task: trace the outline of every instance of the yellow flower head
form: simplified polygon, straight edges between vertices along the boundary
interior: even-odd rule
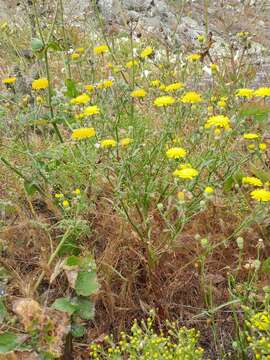
[[[154,87],[159,87],[161,84],[160,80],[156,79],[157,80],[152,80],[150,84]]]
[[[48,84],[48,79],[46,78],[39,78],[41,79],[34,80],[32,83],[32,89],[37,90],[42,90],[48,88],[49,82]]]
[[[196,39],[200,42],[204,42],[205,40],[205,36],[203,35],[198,35]]]
[[[100,45],[94,48],[94,53],[97,55],[106,53],[110,50],[109,49],[107,45]]]
[[[104,80],[97,85],[97,88],[100,89],[105,89],[109,88],[113,85],[113,81],[108,79],[109,80]]]
[[[251,98],[252,98],[254,94],[254,90],[253,89],[245,88],[241,88],[237,90],[235,95],[238,97]]]
[[[225,108],[227,103],[226,102],[225,100],[222,100],[218,101],[217,105],[222,108]]]
[[[184,84],[180,82],[176,82],[178,83],[174,83],[169,85],[165,87],[165,91],[168,92],[173,92],[182,88],[183,88]]]
[[[57,193],[54,195],[56,199],[60,199],[64,197],[65,196],[61,193]]]
[[[153,53],[153,49],[150,47],[145,47],[147,48],[143,49],[140,55],[141,58],[144,59],[152,55]]]
[[[79,188],[78,188],[74,190],[73,193],[73,194],[77,196],[81,194],[81,192]]]
[[[252,190],[251,194],[250,194],[252,198],[258,201],[266,202],[270,201],[270,191],[263,189],[257,189],[253,191]]]
[[[129,138],[124,138],[120,140],[120,144],[123,148],[124,147],[132,143],[133,141],[133,139]]]
[[[243,136],[243,138],[249,140],[258,139],[259,137],[259,135],[255,133],[245,133]]]
[[[71,54],[71,59],[74,60],[74,61],[79,59],[80,58],[80,54],[74,52],[74,53]]]
[[[90,100],[90,96],[88,94],[84,93],[74,98],[69,102],[72,104],[83,104],[83,105],[87,104]]]
[[[83,114],[86,116],[90,116],[100,114],[100,108],[96,105],[92,105],[94,106],[89,106],[85,108]]]
[[[143,89],[134,89],[136,90],[132,91],[130,95],[132,96],[130,97],[145,97],[146,95],[146,91]]]
[[[186,156],[186,150],[180,147],[174,147],[169,149],[168,149],[166,153],[166,156],[169,158],[178,159]]]
[[[243,177],[242,180],[242,184],[247,184],[255,186],[261,187],[263,184],[261,180],[255,177]]]
[[[181,102],[185,103],[196,104],[194,103],[199,103],[203,101],[201,95],[199,93],[192,91],[186,93],[180,98]]]
[[[173,97],[169,96],[163,96],[159,97],[154,100],[154,104],[159,107],[171,105],[175,103],[175,99]]]
[[[62,203],[63,207],[66,207],[64,208],[69,207],[69,201],[68,200],[64,200]]]
[[[265,143],[261,143],[259,144],[259,148],[261,151],[265,151],[267,148],[267,144]]]
[[[75,50],[78,54],[79,53],[83,54],[85,51],[84,47],[78,47],[80,48],[76,48]]]
[[[199,54],[191,54],[187,56],[187,60],[190,62],[195,62],[201,59],[201,55]]]
[[[213,116],[208,119],[205,125],[205,128],[208,129],[212,127],[221,129],[222,128],[226,129],[224,130],[229,130],[230,128],[230,121],[228,117],[223,115],[215,115],[217,116]]]
[[[129,69],[133,67],[138,65],[138,61],[134,60],[131,60],[126,63],[126,67]]]
[[[213,63],[211,65],[210,63],[210,68],[213,73],[218,71],[218,65]]]
[[[270,316],[268,312],[266,311],[262,312],[259,312],[252,316],[250,320],[251,327],[256,328],[261,331],[270,331]]]
[[[94,90],[94,86],[90,84],[86,85],[85,86],[84,88],[86,88],[84,89],[90,92]]]
[[[2,83],[7,84],[12,84],[16,82],[16,77],[11,77],[7,78],[4,78],[2,81]]]
[[[185,200],[185,193],[183,191],[179,191],[177,194],[178,200],[182,202]]]
[[[211,194],[215,191],[214,190],[212,187],[208,186],[204,189],[204,193],[207,194]]]
[[[94,128],[79,128],[74,130],[73,129],[72,135],[72,139],[84,139],[93,137],[97,134],[96,133]]]
[[[100,144],[101,144],[101,148],[112,148],[116,146],[117,142],[113,139],[105,139],[103,140],[102,140]]]
[[[173,176],[178,177],[184,179],[190,180],[199,175],[197,170],[193,168],[188,166],[185,166],[180,169],[176,169],[173,173]]]
[[[270,95],[270,87],[261,87],[254,91],[254,96],[259,97],[269,97]]]

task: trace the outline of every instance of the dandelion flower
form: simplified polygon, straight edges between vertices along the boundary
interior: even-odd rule
[[[4,78],[2,81],[2,83],[7,84],[12,84],[16,82],[16,77],[11,77],[7,78]]]
[[[154,104],[159,107],[171,105],[175,103],[175,99],[173,97],[169,96],[163,96],[159,97],[154,100]]]
[[[228,117],[223,115],[215,115],[217,116],[213,116],[208,119],[205,125],[205,128],[208,129],[212,127],[219,128],[224,128],[225,130],[229,130],[230,128],[230,121]]]
[[[156,79],[157,80],[152,80],[150,84],[154,87],[159,87],[161,84],[160,80]]]
[[[94,48],[94,54],[98,55],[101,54],[107,53],[109,50],[108,46],[106,45],[100,45]]]
[[[265,143],[261,143],[259,144],[259,148],[261,151],[265,151],[267,148],[267,144]]]
[[[199,54],[198,54],[194,53],[196,54],[191,54],[187,56],[187,60],[190,62],[195,62],[201,59],[201,55]]]
[[[261,180],[255,177],[243,177],[242,180],[242,184],[246,184],[256,186],[261,187],[263,184]]]
[[[126,63],[126,67],[129,69],[133,67],[138,65],[138,61],[134,60],[131,60]]]
[[[84,89],[85,87],[85,90],[89,91],[89,92],[94,90],[94,86],[90,84],[86,85],[85,85]]]
[[[81,194],[81,190],[78,188],[74,190],[73,193],[73,194],[77,196]]]
[[[80,54],[76,53],[72,53],[71,55],[71,59],[74,60],[74,61],[79,59],[80,58]]]
[[[61,193],[57,193],[53,196],[57,199],[60,199],[64,197],[65,196]]]
[[[84,93],[74,98],[69,102],[72,104],[83,104],[83,105],[87,104],[90,100],[90,96],[88,94]]]
[[[245,133],[243,136],[243,138],[249,140],[258,139],[259,137],[259,135],[255,133]]]
[[[80,48],[76,48],[75,50],[78,54],[79,53],[83,54],[85,51],[84,47],[78,47]]]
[[[66,207],[64,208],[69,207],[69,201],[68,200],[64,200],[62,203],[63,207]]]
[[[205,40],[205,36],[203,35],[198,35],[196,39],[200,42],[204,42]]]
[[[165,87],[165,91],[168,92],[173,92],[182,88],[183,88],[184,84],[180,82],[176,82],[178,83],[174,83],[169,85]]]
[[[74,130],[73,129],[72,135],[72,139],[84,139],[93,137],[97,134],[96,133],[94,128],[79,128]]]
[[[215,191],[214,190],[212,187],[208,186],[206,188],[205,186],[204,193],[207,194],[211,194]]]
[[[213,63],[211,65],[210,63],[210,68],[213,73],[217,72],[218,70],[218,65]]]
[[[140,56],[143,60],[144,59],[152,55],[153,53],[153,49],[150,47],[146,47],[145,50],[144,48],[140,54]]]
[[[143,89],[134,89],[136,90],[132,91],[130,95],[132,96],[130,97],[145,97],[146,95],[146,91]]]
[[[238,97],[251,98],[252,98],[254,94],[254,90],[253,89],[245,88],[241,88],[237,90],[235,95]]]
[[[200,94],[196,92],[192,91],[186,93],[180,98],[181,102],[185,103],[189,103],[193,104],[202,102],[203,101]]]
[[[99,83],[97,86],[98,89],[105,89],[109,88],[113,85],[113,81],[109,79],[107,80],[105,80]]]
[[[129,138],[124,138],[120,140],[120,145],[123,147],[127,146],[133,142],[133,139]]]
[[[48,80],[47,78],[39,78],[41,79],[34,80],[32,83],[32,89],[37,90],[42,90],[48,88],[49,85]]]
[[[102,140],[100,144],[101,144],[101,148],[112,148],[116,146],[117,142],[113,139],[105,139],[103,140]]]
[[[100,114],[100,108],[96,105],[92,105],[94,106],[89,106],[85,108],[83,114],[86,116],[90,116]]]
[[[263,189],[257,189],[253,191],[252,190],[251,194],[250,194],[252,198],[258,201],[266,202],[270,201],[270,191]]]
[[[256,89],[254,92],[254,96],[259,97],[269,97],[270,95],[270,87],[263,87]]]
[[[185,193],[183,191],[179,191],[177,194],[178,199],[180,202],[184,202],[185,198]]]
[[[180,147],[174,147],[169,149],[168,149],[166,153],[166,156],[169,158],[178,159],[186,156],[186,150]]]
[[[218,101],[217,105],[221,108],[225,108],[227,103],[226,102],[225,100],[222,100]]]
[[[184,179],[190,180],[197,176],[198,176],[198,171],[195,169],[191,167],[184,167],[180,169],[177,169],[173,172],[173,176],[178,177]]]

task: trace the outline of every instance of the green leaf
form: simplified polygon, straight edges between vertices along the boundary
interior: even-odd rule
[[[32,196],[37,190],[37,185],[33,182],[32,182],[25,180],[24,182],[24,186],[26,191],[28,195]]]
[[[6,353],[11,351],[15,349],[20,343],[18,336],[13,333],[9,332],[6,332],[0,335],[0,353]]]
[[[49,48],[53,50],[54,51],[62,51],[62,49],[60,45],[56,42],[51,42],[46,46]]]
[[[2,298],[0,298],[0,324],[4,322],[3,321],[7,318],[8,314],[7,310],[6,309],[5,305]]]
[[[53,304],[52,303],[52,308],[53,308],[60,311],[66,312],[70,315],[71,315],[77,310],[77,306],[73,303],[67,298],[57,298]]]
[[[88,272],[86,271],[83,271],[79,272],[76,280],[75,287],[76,293],[79,295],[85,296],[89,296],[96,292],[99,289],[96,273],[95,271]]]
[[[76,256],[73,255],[73,256],[68,257],[65,262],[65,266],[66,265],[71,267],[72,266],[79,266],[81,262],[80,258]]]
[[[262,267],[262,271],[265,273],[270,273],[270,257],[269,257],[263,261]]]
[[[31,41],[31,47],[33,52],[39,52],[43,50],[44,48],[44,44],[41,39],[37,38],[33,38]]]
[[[72,324],[71,328],[71,332],[74,337],[79,338],[77,337],[82,337],[85,333],[85,327],[82,325],[76,324]]]
[[[72,98],[77,97],[79,93],[76,87],[76,85],[75,81],[74,81],[70,79],[66,79],[65,82],[65,83],[67,90],[65,93],[66,96]]]
[[[87,299],[80,297],[77,299],[76,305],[77,303],[77,309],[76,314],[78,314],[82,319],[86,320],[90,320],[94,318],[95,309],[94,307],[94,303],[91,301]]]

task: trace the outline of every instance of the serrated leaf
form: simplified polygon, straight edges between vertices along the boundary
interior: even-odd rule
[[[29,196],[32,196],[37,190],[37,185],[33,182],[32,182],[25,180],[24,182],[24,186],[26,191]]]
[[[37,38],[33,38],[31,41],[31,48],[33,52],[39,52],[43,50],[44,48],[44,44],[41,39]]]
[[[75,304],[70,301],[70,299],[66,298],[57,298],[53,304],[52,303],[52,308],[53,308],[60,311],[66,312],[70,315],[72,315],[78,308]]]
[[[89,296],[95,293],[98,289],[98,283],[96,273],[95,271],[86,272],[88,271],[82,271],[78,273],[78,274],[75,285],[75,290],[78,295],[87,296]]]
[[[85,327],[83,325],[77,324],[72,324],[71,328],[71,332],[74,337],[79,338],[77,337],[82,337],[85,333]]]
[[[94,307],[94,303],[90,300],[80,297],[77,299],[76,305],[77,303],[77,309],[76,314],[78,314],[82,319],[86,320],[90,320],[94,318],[95,309]]]
[[[0,353],[6,353],[11,351],[15,349],[20,343],[20,341],[17,335],[13,333],[9,332],[6,332],[0,335]]]

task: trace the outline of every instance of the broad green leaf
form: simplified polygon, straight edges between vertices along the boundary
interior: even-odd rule
[[[70,79],[66,79],[65,82],[65,83],[67,90],[65,93],[66,96],[72,98],[76,97],[79,93],[76,87],[76,85],[75,81],[74,81]]]
[[[76,314],[78,314],[82,319],[86,320],[90,320],[94,318],[94,311],[95,313],[94,303],[90,300],[80,297],[77,299],[76,305],[77,303],[77,309]]]
[[[11,351],[15,349],[20,343],[18,336],[15,334],[10,332],[6,332],[2,334],[0,334],[0,353],[6,353]]]
[[[76,293],[79,295],[85,296],[89,296],[95,293],[98,289],[98,283],[96,273],[95,271],[88,272],[86,271],[82,271],[80,272],[79,272],[76,280],[75,287]]]
[[[25,180],[24,182],[24,186],[26,191],[28,195],[32,196],[37,190],[37,185],[33,182],[32,182]]]
[[[8,315],[5,305],[2,298],[0,298],[0,324],[3,323],[3,322]]]
[[[33,52],[39,52],[43,50],[44,48],[44,44],[41,39],[37,38],[33,38],[31,41],[31,47]]]
[[[70,299],[66,298],[57,298],[53,304],[52,303],[52,308],[53,308],[60,311],[66,312],[70,315],[71,315],[76,311],[78,307],[76,305],[72,303]]]
[[[270,257],[269,257],[263,261],[262,267],[262,271],[266,273],[270,273]]]
[[[55,51],[62,51],[62,49],[60,45],[56,42],[51,42],[46,46],[49,48]]]
[[[83,325],[77,324],[72,324],[71,328],[71,332],[74,337],[79,338],[77,337],[82,337],[85,333],[85,327]]]
[[[74,256],[75,255],[68,257],[65,262],[65,265],[70,266],[79,266],[81,262],[81,261],[80,257]]]

